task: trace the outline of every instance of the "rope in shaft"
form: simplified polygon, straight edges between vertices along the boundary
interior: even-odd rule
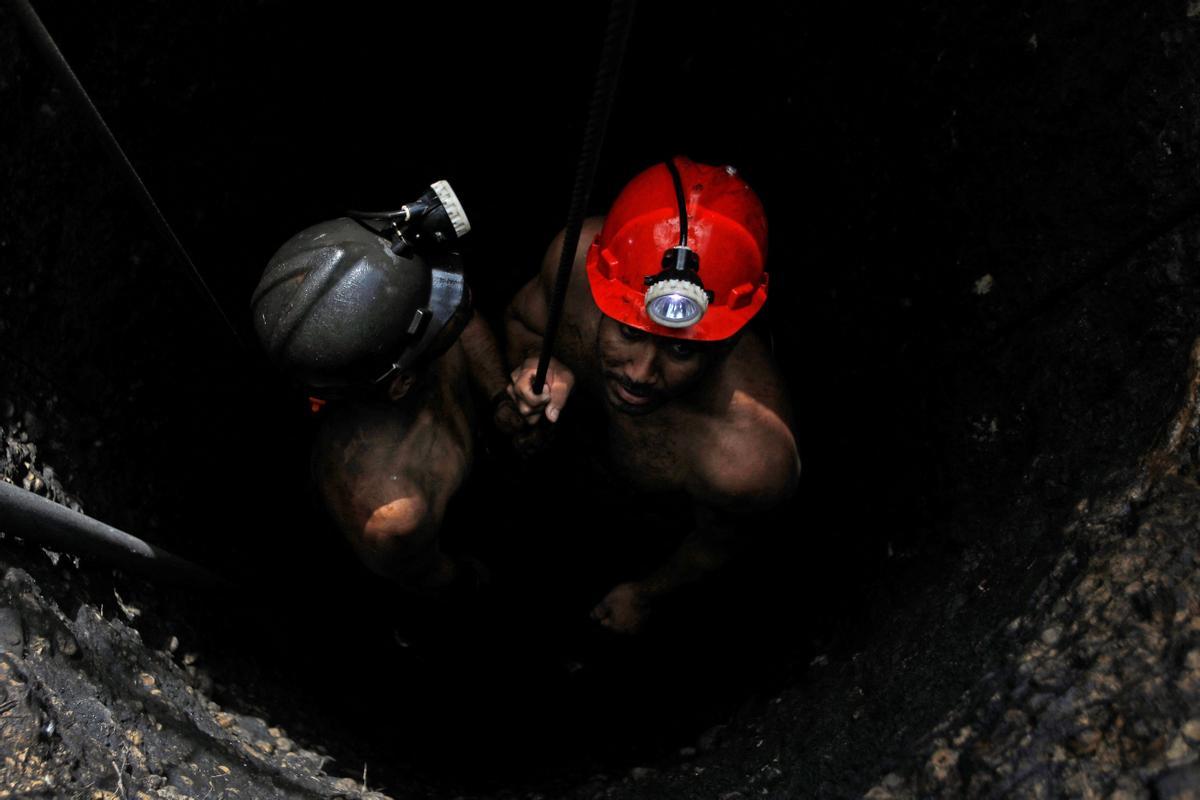
[[[11,0],[11,5],[23,24],[35,47],[85,113],[98,135],[102,145],[140,202],[165,242],[175,255],[184,271],[193,284],[207,299],[213,309],[221,319],[239,348],[244,349],[244,344],[234,325],[222,308],[154,199],[149,190],[55,42],[28,0]]]
[[[635,0],[612,0],[601,56],[591,100],[567,218],[566,229],[538,365],[532,384],[533,391],[538,394],[542,392],[554,345],[555,336],[560,322],[577,246],[595,175],[600,153],[632,22]]]

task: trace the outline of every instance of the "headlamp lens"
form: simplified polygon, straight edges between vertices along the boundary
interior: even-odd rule
[[[704,314],[708,305],[708,297],[703,287],[692,279],[666,279],[652,283],[647,290],[644,303],[648,314],[655,323],[666,327],[681,328],[696,324]]]
[[[677,293],[671,293],[654,299],[647,306],[648,313],[657,323],[672,327],[679,327],[689,325],[698,320],[701,314],[701,308],[694,300]]]

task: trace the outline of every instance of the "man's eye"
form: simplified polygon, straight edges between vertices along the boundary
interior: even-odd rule
[[[696,355],[697,350],[690,345],[685,343],[677,343],[669,346],[668,351],[671,356],[679,360],[686,360]]]
[[[626,339],[631,340],[639,340],[645,337],[645,333],[642,331],[627,325],[621,325],[620,328],[621,335]]]

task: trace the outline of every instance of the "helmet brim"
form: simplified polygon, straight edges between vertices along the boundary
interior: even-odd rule
[[[644,292],[632,288],[614,278],[607,277],[601,263],[602,259],[598,240],[589,247],[586,263],[587,277],[593,300],[602,313],[626,325],[658,336],[695,341],[720,341],[734,336],[759,312],[766,301],[767,276],[764,272],[762,282],[745,303],[735,308],[710,305],[700,320],[691,326],[678,328],[660,325],[651,318],[646,309]]]

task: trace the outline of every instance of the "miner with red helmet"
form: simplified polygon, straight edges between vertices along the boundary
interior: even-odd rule
[[[508,357],[515,366],[507,392],[532,430],[557,423],[573,391],[600,400],[609,460],[635,491],[684,491],[694,503],[696,526],[669,559],[648,574],[616,585],[595,607],[592,617],[615,632],[640,631],[659,599],[703,578],[728,559],[754,515],[780,504],[793,493],[800,470],[784,383],[760,338],[746,327],[767,301],[766,218],[759,198],[732,167],[704,165],[678,156],[641,172],[622,190],[606,216],[585,221],[545,387],[539,395],[531,390],[562,247],[562,234],[549,247],[539,274],[518,292],[507,310]]]

